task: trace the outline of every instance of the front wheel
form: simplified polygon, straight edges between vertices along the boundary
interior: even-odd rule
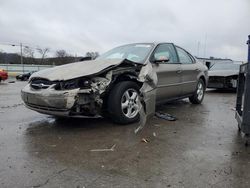
[[[189,98],[190,102],[194,104],[201,104],[204,98],[205,92],[205,85],[203,80],[202,79],[198,79],[200,80],[198,81],[195,93],[190,97]]]
[[[139,87],[135,82],[129,81],[123,81],[125,82],[121,82],[116,85],[112,89],[108,98],[108,110],[111,117],[113,121],[119,124],[127,124],[135,122],[139,120]]]

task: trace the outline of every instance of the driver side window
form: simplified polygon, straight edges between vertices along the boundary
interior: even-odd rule
[[[164,59],[168,58],[169,60],[169,61],[165,63],[176,63],[178,62],[177,57],[176,51],[175,50],[172,44],[159,44],[156,48],[156,50],[155,50],[151,59],[153,60],[156,59]]]

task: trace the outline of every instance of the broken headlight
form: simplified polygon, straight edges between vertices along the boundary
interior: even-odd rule
[[[90,81],[87,79],[73,79],[71,80],[70,80],[59,82],[56,84],[54,88],[57,90],[68,90],[75,89],[79,88],[84,89],[90,88]]]

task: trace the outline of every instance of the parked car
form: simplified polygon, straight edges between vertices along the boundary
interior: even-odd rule
[[[212,64],[209,70],[209,77],[208,88],[225,89],[235,89],[237,88],[237,84],[239,72],[240,63],[236,63],[224,62],[226,63],[221,62],[220,63],[216,63]]]
[[[8,79],[8,74],[5,70],[1,69],[0,70],[0,82]]]
[[[145,111],[153,111],[155,104],[167,101],[185,98],[189,97],[190,102],[196,104],[200,104],[203,100],[208,79],[207,67],[195,59],[192,55],[182,48],[170,43],[137,43],[121,46],[113,49],[105,53],[94,60],[68,64],[37,72],[31,76],[28,85],[23,88],[21,93],[23,101],[27,107],[41,113],[57,116],[93,116],[100,115],[111,118],[115,122],[122,124],[127,124],[139,120],[140,104],[143,104]]]
[[[30,71],[30,72],[18,75],[16,77],[17,80],[26,81],[28,80],[33,73],[38,72],[36,71]]]

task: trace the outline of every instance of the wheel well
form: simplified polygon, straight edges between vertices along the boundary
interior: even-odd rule
[[[122,74],[118,76],[117,76],[115,80],[112,85],[113,86],[119,83],[119,82],[126,81],[132,81],[136,83],[140,88],[142,85],[142,83],[137,80],[137,76],[133,74]]]
[[[131,81],[136,83],[139,87],[140,88],[142,87],[143,83],[142,83],[137,80],[137,76],[132,74],[122,74],[118,76],[117,76],[113,82],[113,84],[112,82],[108,89],[105,93],[102,98],[103,98],[103,102],[102,109],[105,110],[107,109],[107,100],[110,93],[110,92],[114,86],[121,82],[126,81]]]
[[[202,79],[206,87],[206,81],[204,76],[201,76],[200,79]]]

